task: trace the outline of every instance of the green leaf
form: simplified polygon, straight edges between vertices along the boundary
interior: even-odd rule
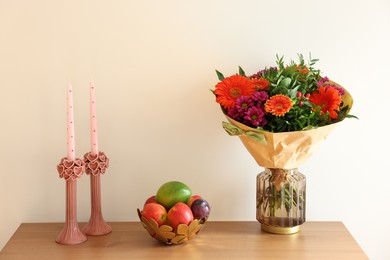
[[[256,132],[250,131],[246,131],[245,134],[247,137],[261,144],[267,144],[267,142],[264,135]]]
[[[358,120],[360,119],[356,116],[352,115],[347,114],[349,115],[344,116],[347,118],[351,118],[358,119]]]
[[[292,78],[287,77],[285,78],[284,79],[280,81],[279,86],[284,88],[288,88],[290,85],[292,80],[290,79]]]
[[[292,89],[289,89],[287,93],[289,94],[287,95],[293,99],[295,98],[300,86],[300,85],[297,86]]]
[[[299,59],[300,61],[300,65],[304,65],[305,63],[304,58],[302,54],[298,54]]]
[[[222,81],[225,79],[224,75],[220,72],[217,70],[216,69],[216,73],[217,75],[219,80]]]
[[[239,66],[239,74],[242,76],[246,77],[245,73],[241,66]]]
[[[280,57],[277,55],[276,56],[277,61],[276,62],[280,70],[284,68],[284,60],[283,62],[284,56]]]
[[[230,136],[237,136],[242,134],[243,133],[243,129],[242,131],[241,129],[237,127],[232,124],[223,121],[222,124],[222,126],[225,130]]]
[[[317,128],[317,127],[310,125],[309,125],[305,127],[301,130],[309,130]]]
[[[272,89],[270,93],[273,95],[278,94],[282,94],[286,95],[288,94],[288,90],[286,88],[279,85],[280,86],[277,86],[273,89]]]

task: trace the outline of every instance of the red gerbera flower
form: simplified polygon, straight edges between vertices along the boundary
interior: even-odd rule
[[[342,100],[341,97],[336,89],[331,86],[322,86],[317,89],[317,91],[312,93],[309,99],[309,101],[316,105],[320,107],[321,111],[325,113],[329,111],[330,119],[335,119],[338,117],[338,113],[335,111],[339,111]]]
[[[279,116],[284,116],[292,107],[293,106],[292,101],[290,98],[282,94],[278,94],[271,97],[266,101],[265,106],[265,111],[272,114],[272,115]]]
[[[255,87],[251,80],[244,76],[237,74],[226,78],[220,82],[216,85],[216,89],[214,92],[216,95],[216,102],[226,109],[234,107],[236,103],[236,99],[241,96],[248,96],[252,95],[255,91]]]
[[[268,90],[269,88],[270,83],[267,79],[263,78],[253,78],[251,79],[257,90]]]

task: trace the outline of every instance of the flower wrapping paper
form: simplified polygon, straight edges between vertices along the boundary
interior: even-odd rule
[[[229,122],[235,126],[246,132],[248,131],[257,133],[264,136],[265,142],[261,143],[245,134],[240,134],[239,137],[242,142],[258,164],[259,165],[266,168],[276,168],[291,169],[300,167],[307,159],[311,157],[328,135],[340,122],[308,130],[289,132],[274,133],[255,129],[238,122],[225,115]]]

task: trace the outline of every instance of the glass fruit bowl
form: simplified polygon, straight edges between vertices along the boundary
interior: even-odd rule
[[[154,219],[147,219],[143,216],[141,210],[137,209],[138,216],[143,226],[152,237],[158,240],[163,243],[170,245],[174,245],[183,243],[188,241],[194,238],[200,231],[203,227],[208,218],[202,219],[195,219],[191,221],[188,225],[183,224],[179,224],[175,230],[170,226],[165,224],[160,226]]]

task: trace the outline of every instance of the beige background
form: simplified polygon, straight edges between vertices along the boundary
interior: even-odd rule
[[[99,138],[99,146],[111,159],[111,166],[102,180],[104,217],[110,221],[137,221],[136,210],[166,180],[179,180],[188,184],[194,192],[203,195],[213,206],[211,220],[255,220],[255,176],[261,170],[237,138],[229,137],[221,127],[223,116],[209,91],[218,81],[213,69],[218,69],[227,75],[235,73],[240,65],[250,74],[274,63],[276,54],[285,55],[287,61],[297,58],[296,53],[321,59],[318,65],[326,75],[348,88],[356,100],[352,111],[361,120],[347,120],[333,131],[317,153],[300,169],[308,177],[307,220],[342,220],[371,259],[390,259],[388,217],[390,196],[388,158],[390,145],[385,126],[388,117],[390,22],[390,2],[386,0],[356,1],[217,1],[43,1],[0,0],[0,86],[1,90],[0,169],[0,249],[4,245],[21,222],[41,222],[64,221],[65,183],[56,173],[56,165],[66,153],[66,85],[71,82],[74,88],[77,157],[81,157],[89,149],[89,124],[88,85],[92,78],[96,85]],[[84,175],[78,182],[78,219],[83,222],[89,219],[89,179]]]

